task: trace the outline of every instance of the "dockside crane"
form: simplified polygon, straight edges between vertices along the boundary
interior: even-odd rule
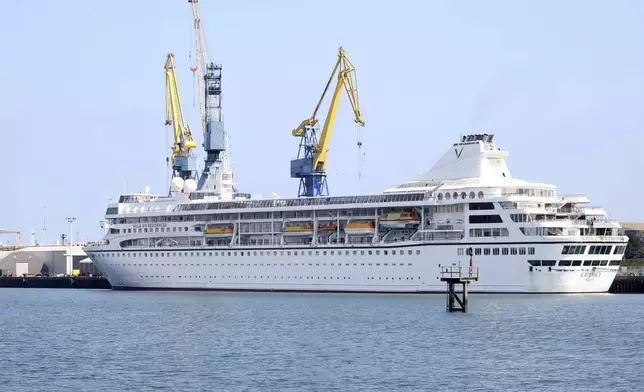
[[[291,178],[300,178],[298,197],[305,196],[305,197],[328,196],[328,187],[326,179],[326,173],[327,153],[330,139],[340,98],[342,87],[346,91],[355,116],[355,122],[360,126],[364,126],[365,122],[361,113],[358,95],[357,74],[356,69],[347,57],[345,51],[340,47],[337,61],[320,99],[312,115],[301,122],[299,126],[292,131],[292,135],[300,138],[300,142],[297,159],[291,161]],[[334,78],[337,72],[337,83],[335,87],[326,118],[321,133],[319,129],[317,115],[323,100]]]
[[[203,29],[201,23],[198,0],[188,0],[192,10],[195,39],[195,51],[196,65],[193,70],[197,73],[198,94],[204,141],[204,147],[206,155],[204,168],[199,179],[197,190],[216,195],[222,198],[232,197],[232,173],[229,168],[228,156],[226,152],[227,144],[222,111],[222,66],[209,61],[207,56]]]
[[[165,89],[166,117],[165,124],[173,128],[174,143],[172,149],[171,162],[173,171],[172,178],[180,177],[184,181],[190,179],[196,180],[198,176],[197,160],[192,150],[197,146],[193,136],[190,126],[184,121],[184,117],[176,75],[176,68],[174,62],[174,53],[168,53],[164,67],[165,71]]]

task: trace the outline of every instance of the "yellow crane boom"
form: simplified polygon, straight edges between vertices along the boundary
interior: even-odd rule
[[[355,120],[360,126],[364,126],[365,122],[361,114],[358,94],[357,73],[355,67],[348,58],[344,49],[340,47],[337,61],[321,96],[312,115],[301,122],[299,126],[292,131],[292,135],[302,139],[297,160],[292,161],[291,168],[291,177],[302,178],[299,195],[310,196],[323,195],[328,192],[326,188],[325,171],[328,147],[333,128],[341,93],[343,86],[347,94],[354,113]],[[318,140],[315,134],[315,127],[318,122],[317,115],[326,94],[337,73],[337,83],[334,90],[326,118]]]
[[[173,176],[179,176],[185,179],[189,178],[193,178],[197,169],[195,157],[191,154],[191,150],[196,147],[196,143],[193,137],[190,126],[184,121],[184,117],[176,75],[176,68],[174,62],[174,53],[168,53],[164,67],[165,73],[165,91],[166,113],[165,125],[172,125],[174,139],[174,143],[172,149],[172,166],[174,171]]]

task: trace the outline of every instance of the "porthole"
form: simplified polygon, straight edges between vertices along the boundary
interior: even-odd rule
[[[481,199],[482,199],[484,195],[482,191],[479,191],[478,194],[478,198]]]
[[[437,200],[442,200],[443,198],[443,194],[441,193],[439,193],[437,197],[439,199]]]
[[[459,193],[455,192],[453,194],[453,199],[458,199],[458,194]]]
[[[475,194],[472,190],[469,194],[470,199],[474,199],[475,198]]]
[[[445,193],[445,198],[446,200],[450,200],[451,198],[451,194],[448,192]]]
[[[464,199],[466,199],[467,195],[465,192],[462,192],[461,194],[461,198]]]

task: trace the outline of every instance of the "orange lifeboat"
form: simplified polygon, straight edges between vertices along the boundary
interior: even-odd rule
[[[352,235],[364,235],[373,234],[375,231],[374,221],[363,221],[361,222],[348,222],[344,228],[345,233]]]
[[[309,223],[304,224],[287,224],[282,230],[284,235],[291,236],[307,236],[313,234],[313,225]]]
[[[390,212],[379,218],[379,222],[383,227],[392,228],[407,228],[419,225],[420,223],[420,216],[416,212],[412,211],[403,211],[399,212]]]
[[[209,237],[228,237],[232,236],[234,229],[232,225],[226,225],[220,226],[208,225],[204,231],[204,234]]]

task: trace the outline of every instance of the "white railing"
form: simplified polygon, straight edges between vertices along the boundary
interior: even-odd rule
[[[103,240],[99,241],[91,241],[86,244],[86,246],[102,246],[107,245],[110,243],[106,240]]]
[[[479,276],[479,268],[470,267],[452,266],[448,266],[446,267],[442,267],[440,272],[442,280],[447,279],[472,280],[478,280]]]
[[[619,241],[623,241],[624,236],[585,236],[583,235],[578,237],[584,240],[602,241],[606,242]]]
[[[411,240],[414,241],[459,241],[464,238],[464,234],[462,230],[461,231],[449,232],[417,232],[412,235]]]

